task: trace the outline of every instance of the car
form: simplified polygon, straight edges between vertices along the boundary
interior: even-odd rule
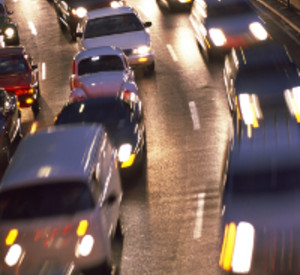
[[[4,37],[3,42],[4,42],[4,46],[16,46],[20,44],[20,40],[17,23],[13,22],[10,16],[13,12],[7,9],[6,5],[4,1],[5,0],[0,0],[0,35]]]
[[[223,76],[226,96],[227,96],[229,108],[232,113],[236,111],[237,97],[242,93],[254,94],[258,97],[262,108],[280,108],[284,99],[284,90],[300,86],[300,71],[295,62],[284,45],[274,40],[269,40],[262,43],[248,47],[233,48],[229,54],[225,58],[223,70]]]
[[[133,67],[142,67],[147,74],[153,73],[155,69],[154,52],[152,47],[148,28],[152,25],[152,21],[143,21],[140,16],[134,8],[127,6],[116,8],[106,8],[89,11],[78,26],[76,34],[78,41],[79,50],[83,50],[93,48],[104,46],[116,46],[123,50],[128,58],[129,65]]]
[[[112,141],[114,147],[118,148],[118,164],[123,179],[139,176],[145,167],[146,153],[146,132],[144,122],[144,118],[141,100],[135,94],[126,92],[120,96],[108,97],[88,98],[84,100],[67,103],[58,114],[55,118],[54,125],[58,125],[78,123],[98,123],[103,125],[107,131]]]
[[[39,74],[38,65],[34,63],[33,59],[29,53],[26,50],[24,46],[20,45],[21,46],[8,46],[4,48],[0,48],[0,87],[4,87],[7,92],[15,94],[17,96],[18,102],[20,108],[26,108],[31,107],[32,110],[35,117],[38,115],[40,108],[40,95]]]
[[[247,125],[240,131],[226,155],[224,163],[220,189],[221,197],[220,218],[220,246],[219,265],[223,274],[299,274],[300,268],[298,261],[298,256],[300,252],[300,241],[298,233],[300,229],[299,213],[300,207],[300,187],[299,183],[300,177],[300,129],[299,121],[283,112],[277,112],[276,116],[266,113],[258,128],[257,127],[250,136]]]
[[[193,2],[193,0],[156,0],[156,1],[160,6],[162,5],[166,7],[170,10],[173,11],[182,10],[186,10],[190,9]]]
[[[73,58],[72,73],[69,79],[70,87],[71,91],[70,98],[77,97],[78,92],[78,88],[84,91],[83,97],[113,96],[119,95],[124,91],[126,91],[138,94],[138,88],[135,79],[135,75],[133,70],[128,63],[127,58],[122,50],[118,48],[110,46],[105,46],[98,48],[90,49],[78,52]]]
[[[48,261],[48,267],[52,266],[52,271],[74,266],[84,274],[111,274],[113,254],[112,245],[121,236],[120,210],[123,194],[120,178],[116,160],[117,154],[104,128],[98,124],[51,126],[24,137],[19,144],[13,158],[3,176],[0,185],[0,219],[1,223],[0,234],[0,268],[1,274],[38,274],[34,271],[41,269]]]
[[[0,87],[0,123],[1,127],[0,136],[0,175],[2,176],[14,152],[15,148],[22,137],[21,122],[21,113],[18,107],[17,103],[17,99],[15,95],[9,93],[4,89]]]
[[[223,59],[224,55],[229,52],[232,48],[259,43],[269,38],[269,35],[263,21],[259,16],[251,1],[245,0],[226,0],[222,1],[214,0],[194,0],[189,17],[192,29],[197,43],[206,62]]]
[[[74,41],[76,40],[76,36],[75,36],[77,25],[86,14],[90,10],[99,8],[108,7],[113,7],[113,8],[125,5],[127,3],[123,0],[84,0],[86,1],[80,0],[54,0],[54,4],[57,17],[59,24],[62,29],[66,29],[70,32],[71,36]]]

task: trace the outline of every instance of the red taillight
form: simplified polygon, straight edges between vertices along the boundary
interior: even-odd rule
[[[19,89],[16,89],[13,91],[16,96],[29,95],[27,94],[31,95],[34,94],[34,89],[32,88],[23,88]]]

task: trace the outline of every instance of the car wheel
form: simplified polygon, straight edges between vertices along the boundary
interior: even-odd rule
[[[155,69],[155,62],[152,62],[151,64],[145,67],[145,72],[144,70],[145,75],[152,75],[154,73]]]

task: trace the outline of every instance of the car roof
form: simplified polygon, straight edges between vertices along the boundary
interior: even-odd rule
[[[113,8],[109,7],[105,8],[101,8],[90,11],[87,13],[87,17],[88,19],[92,19],[100,17],[113,16],[111,15],[125,14],[132,13],[136,14],[135,10],[132,7],[128,6],[121,6],[123,7]]]
[[[0,48],[0,55],[8,55],[15,54],[20,55],[24,53],[25,51],[25,47],[21,45],[19,46],[7,46],[3,48]]]
[[[62,180],[86,180],[89,176],[92,165],[93,156],[98,149],[98,141],[107,136],[106,133],[101,125],[97,124],[86,124],[84,125],[75,124],[71,125],[67,125],[53,126],[39,131],[34,134],[28,135],[21,140],[10,164],[4,174],[0,186],[0,190],[22,186],[37,184],[44,182],[56,182]]]
[[[251,46],[245,47],[241,47],[233,49],[231,54],[236,54],[239,62],[240,67],[256,66],[261,65],[272,62],[277,62],[288,61],[292,63],[293,61],[285,45],[276,41],[272,39],[268,39],[266,40]]]
[[[234,141],[229,154],[228,177],[231,186],[235,186],[238,188],[243,188],[243,186],[239,187],[239,185],[244,185],[242,178],[248,179],[249,175],[256,177],[260,177],[264,175],[274,175],[282,174],[294,171],[300,171],[300,124],[295,121],[282,116],[280,116],[271,118],[259,128],[255,130],[254,129],[251,137],[248,136],[246,127],[241,130],[240,135],[235,137]],[[240,180],[237,182],[230,180],[237,175]]]
[[[74,59],[77,61],[83,59],[89,58],[93,56],[106,55],[118,55],[123,56],[123,51],[119,48],[112,46],[103,46],[103,47],[87,49],[79,52],[75,55]]]

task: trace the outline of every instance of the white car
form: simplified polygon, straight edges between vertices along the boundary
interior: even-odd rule
[[[252,2],[248,0],[224,0],[220,1],[216,0],[194,0],[189,18],[197,43],[206,61],[212,60],[216,57],[223,57],[233,48],[259,43],[268,39],[269,35],[266,29],[263,21],[259,16]]]
[[[21,274],[37,274],[45,268],[45,263],[51,264],[55,268],[62,268],[69,264],[84,274],[111,274],[112,262],[112,246],[115,236],[120,233],[120,208],[122,197],[121,181],[117,164],[117,151],[112,145],[104,128],[99,124],[75,124],[51,127],[26,136],[21,141],[10,164],[1,181],[0,194],[0,274],[14,275]]]
[[[71,91],[70,96],[70,101],[72,101],[76,98],[78,98],[78,91],[81,91],[80,98],[90,98],[102,96],[112,96],[119,95],[123,92],[128,91],[138,95],[138,88],[135,81],[135,77],[133,69],[128,64],[127,58],[122,50],[118,48],[110,46],[106,46],[98,48],[90,49],[79,52],[73,57],[72,73],[69,79],[70,87]]]
[[[122,6],[124,7],[112,8],[106,8],[98,9],[88,12],[81,22],[78,26],[76,34],[78,40],[79,50],[89,49],[104,46],[116,46],[123,50],[128,58],[129,64],[133,67],[143,67],[147,73],[153,73],[154,69],[155,69],[154,54],[151,43],[148,29],[152,24],[151,20],[144,22],[136,10],[128,6]]]

